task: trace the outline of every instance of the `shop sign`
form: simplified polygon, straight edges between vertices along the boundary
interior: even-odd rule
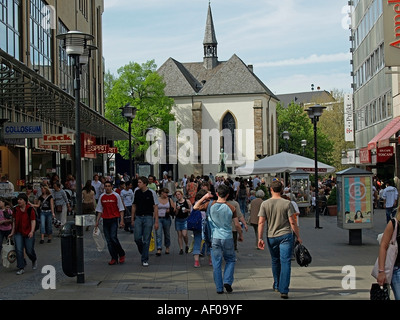
[[[400,61],[398,49],[400,48],[400,32],[399,28],[400,10],[400,0],[383,0],[383,7],[384,37],[385,47],[384,45],[385,66],[390,67],[399,65]]]
[[[389,147],[378,148],[377,151],[377,162],[385,162],[389,160],[394,154],[394,150],[393,146],[387,146]]]
[[[344,111],[345,134],[345,141],[354,141],[354,123],[353,119],[354,115],[353,98],[354,97],[350,94],[346,94],[345,96]]]
[[[45,134],[43,137],[43,144],[46,145],[70,145],[74,144],[74,134]]]
[[[96,152],[91,151],[87,151],[88,148],[96,145],[96,138],[93,136],[85,133],[81,133],[81,157],[86,158],[96,159],[97,155],[96,156]]]
[[[86,147],[86,151],[89,152],[95,152],[98,154],[103,154],[116,153],[118,152],[117,147],[111,147],[108,145],[87,145]]]
[[[4,138],[42,138],[43,136],[43,129],[42,122],[27,122],[9,123],[7,122],[4,126]]]
[[[63,145],[61,146],[60,147],[60,154],[67,154],[71,155],[71,146],[69,145]]]
[[[306,172],[313,173],[315,172],[315,168],[296,168],[296,170],[302,170]],[[318,172],[321,173],[327,173],[327,168],[319,168],[318,166]]]
[[[369,148],[362,148],[364,149],[360,149],[359,152],[360,163],[371,163],[371,154],[370,150],[367,149]]]

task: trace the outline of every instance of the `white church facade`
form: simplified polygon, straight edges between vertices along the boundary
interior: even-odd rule
[[[174,167],[175,174],[181,177],[185,174],[189,175],[218,174],[220,170],[221,148],[226,156],[226,174],[235,174],[235,168],[268,155],[277,154],[278,146],[276,105],[280,101],[255,74],[251,65],[246,65],[235,53],[228,61],[218,61],[217,44],[211,8],[209,4],[203,45],[204,51],[204,57],[202,62],[189,63],[182,63],[170,58],[156,71],[163,77],[166,84],[165,94],[174,99],[175,105],[173,109],[179,130],[176,148],[177,152],[177,163]]]

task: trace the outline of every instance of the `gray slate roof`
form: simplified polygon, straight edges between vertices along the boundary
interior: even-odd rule
[[[316,91],[302,92],[283,94],[277,95],[283,107],[287,107],[289,104],[293,102],[300,105],[303,104],[319,103],[319,104],[323,103],[334,102],[335,100],[331,94],[327,91],[323,90],[324,91]]]
[[[218,65],[212,69],[207,69],[203,66],[203,62],[186,63],[182,63],[170,58],[156,71],[163,77],[166,84],[165,95],[172,97],[220,95],[251,94],[266,94],[277,100],[279,100],[269,89],[235,53],[228,61],[218,62]]]
[[[203,42],[204,45],[209,45],[209,44],[213,45],[217,45],[218,43],[216,38],[212,15],[211,9],[211,5],[209,4],[207,17],[205,34]]]

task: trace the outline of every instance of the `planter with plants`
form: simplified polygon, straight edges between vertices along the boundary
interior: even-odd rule
[[[329,215],[332,216],[337,216],[337,189],[335,186],[331,191],[327,201],[327,206]]]

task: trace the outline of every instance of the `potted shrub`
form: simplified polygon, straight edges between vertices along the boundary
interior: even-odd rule
[[[329,215],[332,216],[336,216],[337,214],[337,189],[335,186],[331,191],[327,201],[327,206]]]

